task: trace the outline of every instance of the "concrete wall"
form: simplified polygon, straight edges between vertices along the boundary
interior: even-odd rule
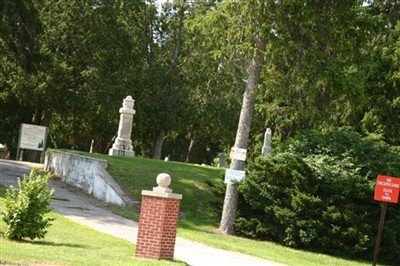
[[[129,204],[129,198],[125,196],[123,192],[119,186],[106,170],[107,168],[107,161],[70,153],[53,150],[46,153],[45,162],[45,169],[60,177],[63,182],[70,184],[79,188],[99,199],[103,201],[121,206],[125,206]]]

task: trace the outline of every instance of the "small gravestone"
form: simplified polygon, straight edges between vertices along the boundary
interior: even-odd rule
[[[220,152],[222,153],[218,153],[219,160],[218,161],[218,167],[225,167],[226,165],[226,157],[227,157],[226,153]]]
[[[94,143],[94,139],[92,139],[90,147],[90,149],[89,153],[93,153]]]
[[[133,109],[134,105],[134,101],[131,96],[127,96],[123,101],[122,107],[119,109],[120,117],[118,132],[117,138],[116,138],[114,143],[109,151],[109,156],[121,156],[132,157],[136,154],[134,153],[131,138],[132,123],[133,119],[133,115],[135,114],[135,110]]]
[[[265,133],[264,136],[264,141],[262,149],[262,155],[267,155],[271,154],[271,140],[272,132],[270,128],[267,128]]]
[[[0,143],[0,159],[4,159],[8,157],[8,149],[6,144],[4,144],[4,145]]]

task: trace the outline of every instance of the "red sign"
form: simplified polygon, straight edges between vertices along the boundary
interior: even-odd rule
[[[378,201],[394,203],[398,203],[400,188],[400,178],[397,178],[388,176],[378,175],[375,188],[375,192],[374,199]]]

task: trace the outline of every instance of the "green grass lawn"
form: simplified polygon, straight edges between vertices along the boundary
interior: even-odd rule
[[[258,241],[232,236],[228,236],[217,233],[213,233],[205,231],[201,232],[196,229],[192,229],[180,228],[178,231],[178,236],[186,238],[212,246],[226,250],[229,250],[251,255],[261,258],[294,266],[312,266],[325,265],[329,266],[333,265],[348,266],[372,265],[368,262],[360,262],[347,260],[326,255],[303,251],[285,247],[270,242],[262,241]]]
[[[217,202],[220,206],[223,200],[217,198],[207,183],[218,184],[223,185],[222,179],[224,174],[224,169],[207,166],[194,165],[177,162],[154,160],[137,157],[132,158],[120,157],[114,157],[98,154],[92,154],[80,152],[75,152],[79,154],[91,156],[97,158],[107,160],[108,164],[108,171],[122,188],[134,199],[141,200],[141,190],[152,190],[152,188],[157,186],[156,182],[156,178],[159,173],[166,173],[170,174],[172,180],[170,188],[173,189],[173,193],[178,193],[183,195],[183,199],[181,203],[182,221],[187,221],[192,224],[217,226],[219,221],[218,214],[212,206]]]
[[[164,172],[170,174],[172,180],[171,187],[174,193],[178,193],[183,195],[181,206],[182,215],[179,224],[178,235],[196,241],[212,246],[228,250],[236,251],[266,259],[291,265],[370,265],[370,262],[362,262],[352,261],[316,253],[302,251],[284,247],[265,241],[259,241],[224,235],[218,233],[219,215],[215,210],[222,209],[223,195],[218,197],[212,190],[209,184],[213,184],[218,186],[223,185],[222,181],[225,169],[214,168],[176,162],[167,162],[136,157],[132,158],[120,157],[112,157],[104,155],[78,152],[80,154],[107,160],[108,164],[108,171],[130,196],[140,200],[142,190],[151,190],[156,184],[155,179],[158,174]],[[137,220],[139,215],[137,209],[122,208],[115,213]]]
[[[128,241],[110,236],[91,229],[85,226],[76,223],[55,213],[49,213],[50,217],[55,218],[44,239],[32,241],[10,241],[0,236],[0,264],[15,265],[110,265],[151,265],[155,266],[162,265],[186,265],[181,262],[146,260],[135,258],[135,246]],[[5,188],[0,186],[0,206],[4,195]],[[5,230],[5,224],[1,220],[0,225],[0,230]]]

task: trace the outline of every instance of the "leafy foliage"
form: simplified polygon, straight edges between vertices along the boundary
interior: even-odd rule
[[[18,178],[19,191],[12,187],[6,190],[6,194],[4,204],[4,210],[1,212],[3,221],[8,225],[4,233],[7,238],[16,240],[20,240],[24,238],[29,238],[32,240],[36,238],[43,238],[47,232],[47,228],[50,226],[52,219],[44,216],[50,211],[49,207],[51,196],[54,192],[54,189],[50,190],[48,189],[47,184],[49,178],[49,174],[45,175],[39,174],[35,169],[31,171],[30,176],[24,176],[22,180]]]
[[[314,196],[317,188],[316,183],[316,179],[311,170],[299,157],[289,153],[283,153],[272,157],[259,157],[254,164],[253,164],[245,183],[240,190],[245,200],[251,208],[239,208],[241,213],[236,227],[239,233],[243,232],[246,235],[262,239],[270,239],[291,246],[299,246],[298,243],[310,243],[315,237],[315,226],[319,227],[318,231],[321,231],[321,224],[315,224],[319,215],[317,206],[320,204],[320,199]],[[255,225],[255,230],[243,231],[244,228],[251,228]],[[257,209],[257,213],[252,211]]]
[[[237,220],[236,229],[239,234],[255,238],[274,241],[289,246],[331,254],[356,258],[368,258],[372,257],[379,215],[379,206],[373,199],[374,183],[377,174],[400,176],[399,158],[400,154],[398,147],[391,147],[375,136],[362,137],[348,128],[331,128],[323,131],[311,131],[303,133],[285,143],[271,156],[259,156],[249,167],[249,172],[245,182],[239,187],[242,194],[240,206],[240,216]],[[398,261],[400,257],[398,237],[400,233],[400,227],[397,222],[400,216],[389,206],[385,230],[391,233],[386,235],[387,241],[382,242],[381,255],[388,263]]]
[[[263,88],[258,94],[258,113],[263,117],[262,121],[271,127],[284,139],[294,134],[296,130],[310,128],[320,124],[345,123],[355,105],[361,102],[363,94],[363,76],[357,69],[357,60],[361,42],[365,28],[359,28],[360,13],[362,1],[328,1],[318,2],[278,1],[275,10],[272,30],[275,34],[269,37],[266,65],[263,70],[264,77]]]
[[[299,130],[332,125],[353,127],[359,132],[380,134],[386,142],[395,145],[399,145],[399,25],[400,3],[396,1],[317,1],[304,3],[300,1],[259,1],[181,0],[167,1],[160,10],[156,1],[124,0],[104,1],[8,0],[0,2],[0,142],[7,144],[15,156],[19,123],[31,123],[49,126],[49,147],[88,150],[93,138],[96,152],[106,152],[118,125],[118,110],[122,99],[129,95],[134,97],[137,112],[133,121],[133,146],[138,155],[150,156],[155,147],[165,143],[157,157],[171,155],[169,159],[202,163],[211,161],[212,156],[232,145],[239,115],[241,97],[247,77],[247,68],[256,48],[258,38],[266,41],[261,79],[257,87],[256,117],[253,121],[251,150],[261,138],[266,126],[271,127],[282,140],[292,136]]]
[[[398,133],[400,129],[399,117],[400,109],[400,77],[399,73],[400,53],[399,45],[400,41],[399,4],[392,1],[377,1],[369,8],[372,15],[372,20],[375,26],[372,37],[364,54],[369,59],[365,69],[367,80],[365,91],[368,99],[363,110],[363,116],[361,122],[361,127],[364,132],[375,133],[381,134],[387,142],[397,145],[400,145],[400,138]]]

